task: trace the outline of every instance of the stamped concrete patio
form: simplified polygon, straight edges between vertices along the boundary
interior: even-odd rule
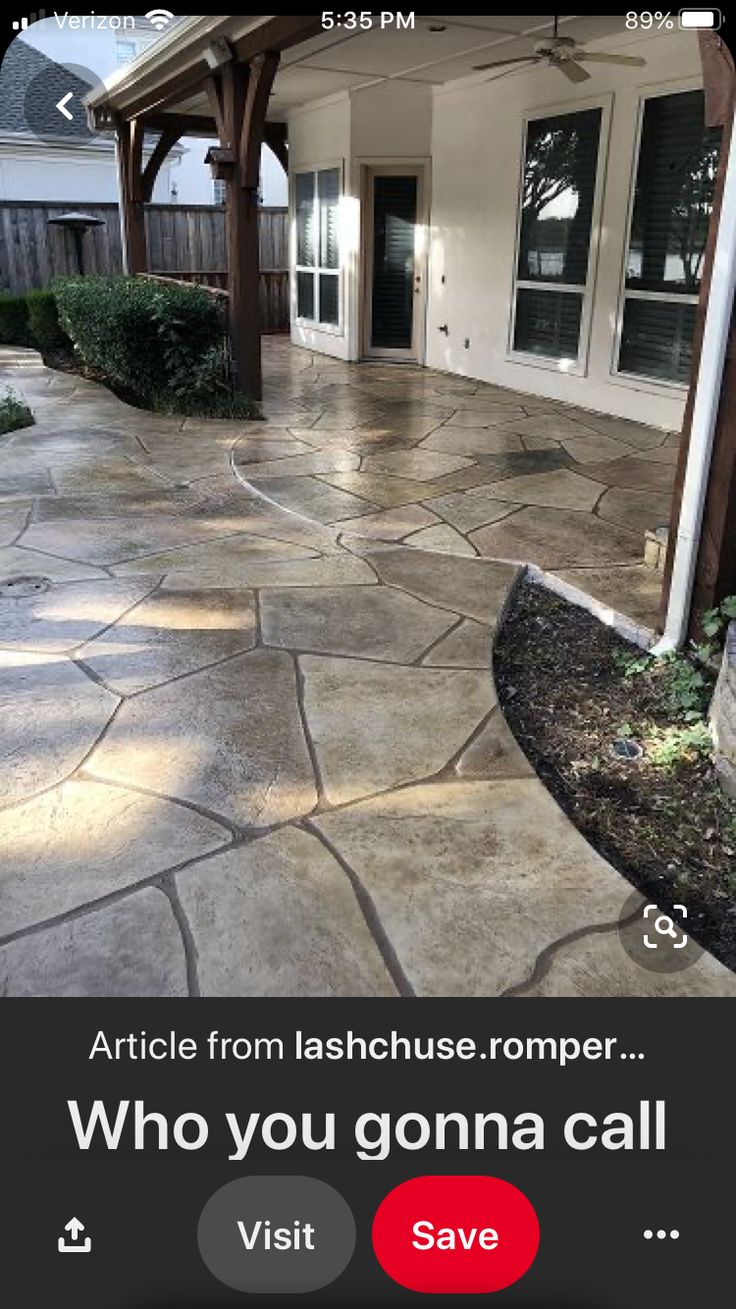
[[[266,394],[271,423],[267,442],[248,432],[234,446],[235,465],[243,479],[279,505],[309,518],[370,539],[397,542],[437,551],[535,564],[643,625],[653,626],[658,616],[661,578],[643,563],[645,532],[668,523],[680,435],[431,370],[363,364],[356,367],[271,340],[267,354]]]
[[[268,425],[164,419],[128,408],[99,386],[46,370],[33,356],[7,352],[2,377],[28,396],[38,424],[0,441],[0,667],[4,786],[0,823],[0,975],[5,995],[736,995],[736,978],[706,954],[685,973],[661,976],[641,971],[621,949],[615,927],[631,888],[576,832],[537,779],[509,732],[496,700],[490,668],[492,639],[519,568],[503,559],[533,559],[631,613],[655,584],[640,564],[643,530],[664,514],[675,443],[666,434],[427,372],[349,367],[278,344],[269,346]]]

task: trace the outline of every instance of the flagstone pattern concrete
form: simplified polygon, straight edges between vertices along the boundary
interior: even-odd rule
[[[0,440],[0,711],[4,781],[0,815],[0,988],[5,995],[736,995],[736,978],[706,954],[688,972],[664,977],[635,970],[618,944],[615,926],[631,888],[580,836],[541,785],[502,717],[490,668],[494,635],[524,561],[553,570],[645,621],[655,603],[657,580],[640,565],[644,530],[665,518],[677,444],[667,433],[426,370],[346,365],[268,341],[265,422],[181,421],[135,411],[92,382],[48,371],[31,352],[2,351],[2,376],[28,397],[38,424]]]

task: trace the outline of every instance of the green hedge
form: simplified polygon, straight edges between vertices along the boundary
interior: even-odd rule
[[[23,295],[0,293],[0,344],[37,348],[44,356],[71,352],[71,343],[60,325],[55,295],[52,290],[36,290]]]
[[[0,293],[0,344],[26,347],[32,344],[30,334],[27,297],[23,295],[17,295],[6,293]]]
[[[228,363],[222,302],[198,286],[153,281],[136,277],[89,277],[59,280],[54,285],[61,323],[83,365],[106,379],[132,401],[152,409],[185,413],[250,415],[253,407],[242,397],[232,395],[228,381]]]
[[[57,301],[54,292],[49,290],[37,290],[29,293],[26,297],[29,330],[32,344],[38,348],[43,356],[71,352],[71,341],[60,324]]]

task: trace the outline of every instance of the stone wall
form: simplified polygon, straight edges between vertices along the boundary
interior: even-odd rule
[[[716,750],[716,768],[723,787],[730,794],[736,796],[736,621],[729,626],[721,671],[711,706],[711,718]]]

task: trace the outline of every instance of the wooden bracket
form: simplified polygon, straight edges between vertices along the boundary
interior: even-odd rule
[[[180,133],[174,128],[163,130],[160,135],[142,174],[142,198],[145,203],[151,203],[155,183],[162,164],[172,149],[180,138]]]
[[[222,145],[228,144],[223,105],[222,90],[222,82],[220,78],[213,75],[206,79],[204,85],[212,111],[218,136]]]
[[[249,190],[257,190],[260,176],[260,158],[264,135],[264,127],[269,98],[280,60],[279,51],[268,51],[255,57],[250,64],[250,75],[248,81],[245,108],[239,145],[240,185]]]

